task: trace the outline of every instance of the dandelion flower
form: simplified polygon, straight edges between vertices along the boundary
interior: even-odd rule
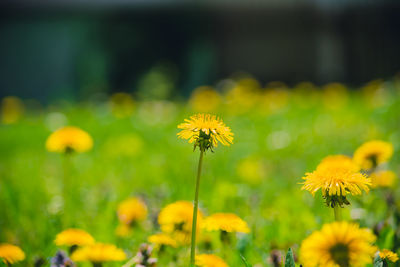
[[[171,236],[164,233],[158,233],[148,237],[148,242],[154,244],[158,246],[166,246],[177,247],[177,242]]]
[[[251,232],[246,222],[244,221],[236,215],[231,213],[215,213],[205,218],[202,225],[203,225],[203,229],[207,230],[208,231],[216,231],[235,232],[247,233]]]
[[[379,252],[379,257],[383,260],[387,260],[394,263],[395,261],[396,263],[399,259],[398,255],[395,253],[387,249],[384,249]]]
[[[320,188],[324,197],[327,201],[327,204],[334,207],[338,204],[341,206],[344,204],[349,204],[346,198],[346,194],[358,195],[362,194],[362,190],[369,193],[369,187],[371,184],[371,179],[367,177],[359,172],[355,172],[353,168],[345,165],[341,166],[334,162],[330,163],[326,161],[325,163],[319,165],[315,171],[311,173],[306,173],[303,184],[302,189],[309,191],[313,196]]]
[[[98,243],[94,243],[96,244],[89,245],[78,249],[71,255],[71,259],[76,262],[87,261],[99,264],[104,262],[115,261],[121,261],[126,259],[126,255],[123,250],[118,248],[114,245],[110,244]]]
[[[195,265],[199,267],[228,267],[227,263],[219,257],[212,254],[199,254],[201,255],[196,255]]]
[[[145,203],[141,200],[135,197],[131,197],[121,202],[118,206],[117,212],[119,221],[124,224],[129,225],[135,222],[141,221],[147,218],[147,207]]]
[[[331,155],[322,159],[322,160],[318,166],[318,168],[322,168],[326,167],[329,168],[333,166],[336,166],[342,168],[347,168],[356,172],[360,170],[360,167],[355,163],[351,157],[344,155]]]
[[[377,140],[373,140],[365,143],[358,148],[355,152],[353,158],[355,163],[359,165],[363,169],[368,170],[374,168],[378,165],[386,162],[392,157],[393,153],[393,148],[392,144],[384,141]]]
[[[325,224],[320,231],[316,231],[314,232],[302,242],[300,249],[300,262],[306,267],[314,267],[318,266],[331,267],[336,267],[340,266],[345,267],[362,267],[369,263],[372,261],[372,257],[376,251],[376,248],[370,244],[375,241],[376,238],[369,229],[361,228],[356,224],[344,222],[335,222],[330,224]]]
[[[15,263],[21,261],[25,259],[25,253],[17,246],[9,244],[0,244],[0,257],[6,265]]]
[[[46,147],[48,151],[53,152],[63,153],[72,152],[85,152],[89,150],[93,147],[93,141],[90,135],[86,132],[76,127],[68,126],[57,130],[51,134],[48,138],[46,142]]]
[[[93,237],[90,234],[83,230],[79,229],[70,228],[59,233],[54,241],[57,246],[84,246],[93,244],[95,241]]]
[[[184,244],[189,242],[192,228],[193,217],[193,204],[188,201],[178,201],[168,205],[162,209],[158,217],[158,222],[163,232],[169,234],[176,240]],[[203,217],[202,213],[199,210],[197,213],[197,224],[201,225]],[[200,227],[196,228],[199,229]]]
[[[196,114],[198,115],[191,116],[190,119],[185,119],[185,122],[178,125],[178,128],[183,130],[177,134],[179,138],[188,139],[190,143],[194,143],[195,149],[198,145],[202,151],[213,148],[217,146],[219,141],[222,145],[228,146],[233,143],[233,134],[230,128],[226,126],[222,120],[218,118],[214,115],[206,114]]]
[[[370,176],[372,183],[372,187],[389,187],[393,186],[396,180],[396,174],[392,171],[384,170],[386,171],[380,171],[372,173]]]

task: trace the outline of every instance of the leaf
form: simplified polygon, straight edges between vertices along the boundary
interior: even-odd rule
[[[383,265],[383,261],[380,257],[378,253],[377,256],[374,258],[373,267],[382,267]]]
[[[295,265],[293,253],[291,248],[290,247],[286,255],[285,263],[285,267],[295,267]]]
[[[381,232],[376,243],[378,247],[383,248],[388,248],[393,247],[393,242],[395,234],[395,231],[389,227],[385,227]]]
[[[250,265],[244,257],[244,256],[240,254],[240,256],[246,267],[252,267],[252,265]]]

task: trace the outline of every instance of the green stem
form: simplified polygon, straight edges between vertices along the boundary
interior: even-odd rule
[[[197,221],[198,205],[198,199],[200,183],[200,180],[202,165],[204,151],[200,148],[200,155],[198,165],[197,175],[195,193],[194,204],[193,215],[192,230],[191,247],[191,251],[190,266],[193,267],[195,266],[195,256],[196,236]]]
[[[342,211],[340,206],[339,205],[335,205],[334,208],[334,213],[335,221],[341,221],[342,219]]]

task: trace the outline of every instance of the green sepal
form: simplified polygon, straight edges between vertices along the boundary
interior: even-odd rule
[[[378,253],[377,256],[374,258],[373,267],[383,267],[383,261],[380,257]]]

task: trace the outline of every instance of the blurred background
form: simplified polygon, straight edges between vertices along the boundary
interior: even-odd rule
[[[302,81],[310,81],[318,85],[334,82],[340,82],[352,86],[360,86],[374,79],[392,79],[400,69],[400,5],[397,1],[321,0],[264,0],[238,1],[215,0],[211,1],[153,0],[76,0],[60,1],[2,0],[0,4],[0,97],[14,95],[23,98],[34,98],[45,104],[58,99],[81,100],[97,94],[109,94],[122,91],[144,95],[149,88],[159,88],[154,98],[175,98],[179,96],[188,96],[193,89],[202,85],[210,85],[237,72],[250,73],[263,84],[278,80],[293,86]]]

